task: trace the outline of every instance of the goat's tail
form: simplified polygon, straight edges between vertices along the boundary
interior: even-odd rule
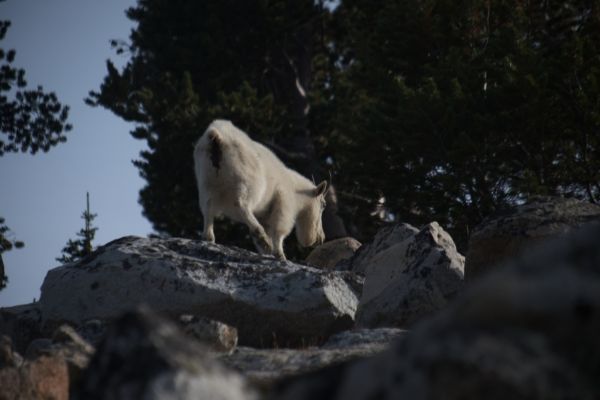
[[[218,170],[220,169],[222,158],[222,141],[217,130],[213,129],[207,133],[209,142],[209,154],[212,165]]]

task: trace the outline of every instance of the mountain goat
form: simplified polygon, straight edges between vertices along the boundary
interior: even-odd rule
[[[325,241],[321,217],[325,206],[326,180],[316,186],[310,181],[298,173],[288,168],[268,148],[253,140],[229,121],[215,119],[195,145],[194,154],[195,172],[199,194],[199,203],[204,219],[203,238],[211,243],[215,241],[213,226],[215,216],[223,215],[248,226],[255,245],[260,253],[271,253],[280,259],[284,259],[283,242],[295,227],[296,236],[300,244],[307,247]]]

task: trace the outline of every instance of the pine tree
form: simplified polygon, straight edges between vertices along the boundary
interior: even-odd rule
[[[341,27],[337,44],[340,69],[333,83],[336,115],[333,125],[334,161],[343,172],[338,183],[358,199],[386,197],[386,205],[397,219],[415,224],[436,220],[449,229],[461,248],[465,249],[469,233],[485,216],[536,194],[562,194],[596,201],[600,194],[600,122],[599,116],[600,78],[600,15],[597,3],[580,0],[561,1],[413,0],[398,2],[363,0],[343,0],[333,17]],[[374,221],[365,205],[350,198],[349,202],[356,207],[360,225],[373,228]]]
[[[24,242],[14,239],[11,234],[9,229],[5,224],[5,219],[0,216],[0,290],[4,288],[8,282],[8,278],[6,275],[2,258],[3,253],[10,250],[14,248],[21,248],[24,246]]]
[[[17,52],[13,49],[5,50],[0,47],[0,156],[8,152],[29,152],[35,155],[39,150],[47,151],[53,146],[66,141],[66,136],[62,133],[71,130],[71,125],[67,122],[69,107],[61,104],[58,100],[54,92],[45,92],[42,86],[38,86],[34,89],[28,89],[24,69],[12,67]],[[0,20],[0,41],[4,38],[10,26],[10,21]]]
[[[190,148],[213,118],[228,118],[273,149],[288,164],[308,176],[331,167],[345,217],[358,227],[351,233],[367,240],[385,219],[393,218],[417,225],[436,220],[450,231],[464,251],[471,230],[486,216],[536,194],[561,194],[596,201],[600,199],[600,14],[597,3],[586,0],[554,1],[490,0],[342,0],[337,7],[324,7],[325,1],[253,0],[141,0],[127,14],[137,24],[129,43],[114,42],[117,52],[130,55],[129,63],[120,71],[109,63],[107,75],[99,91],[90,94],[88,103],[105,107],[138,127],[130,134],[147,142],[148,148],[135,163],[147,184],[139,195],[145,214],[159,233],[195,238],[201,226]],[[235,242],[242,234],[235,225],[216,235],[223,242],[225,232]]]
[[[307,176],[314,175],[316,179],[327,177],[318,146],[322,132],[312,107],[320,89],[313,85],[322,72],[327,56],[327,48],[322,27],[329,14],[322,1],[306,0],[213,0],[200,2],[185,0],[144,0],[126,12],[128,17],[137,23],[129,43],[114,41],[117,52],[132,56],[121,72],[108,62],[108,73],[99,91],[90,93],[88,104],[106,107],[122,118],[138,123],[131,135],[147,142],[148,148],[135,163],[147,184],[139,194],[145,215],[158,233],[187,237],[197,237],[202,225],[193,173],[192,146],[214,118],[230,119],[239,127],[274,150],[286,163]],[[237,225],[218,224],[216,234],[221,242],[241,244],[245,229]]]
[[[62,263],[71,263],[76,262],[92,253],[94,249],[92,244],[96,232],[98,228],[92,226],[92,222],[98,215],[90,213],[89,197],[89,193],[86,193],[86,209],[82,214],[81,218],[84,220],[84,227],[76,235],[80,238],[75,240],[69,239],[62,251],[62,255],[55,260]]]
[[[42,86],[38,86],[34,89],[28,88],[28,84],[25,78],[25,69],[13,67],[16,54],[16,50],[0,48],[0,157],[9,152],[29,152],[35,155],[39,150],[47,151],[52,147],[67,140],[64,132],[71,130],[71,125],[67,122],[69,107],[61,104],[54,92],[45,92]],[[4,223],[4,218],[0,217],[0,289],[6,286],[7,280],[1,256],[3,252],[24,246],[23,242],[12,239],[9,235],[10,230]],[[12,22],[5,20],[0,20],[0,41],[3,40]]]

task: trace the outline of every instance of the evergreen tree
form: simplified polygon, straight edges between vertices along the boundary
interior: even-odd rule
[[[0,47],[0,157],[8,152],[29,152],[35,155],[39,150],[47,151],[53,146],[67,140],[63,133],[71,130],[71,125],[67,122],[69,107],[61,104],[53,92],[45,92],[41,85],[34,89],[30,89],[25,78],[25,70],[21,68],[16,68],[12,65],[16,55],[15,49],[6,50]],[[5,286],[7,281],[1,256],[3,252],[24,246],[23,242],[11,239],[9,235],[10,230],[4,223],[4,218],[0,217],[0,290]],[[0,42],[4,39],[10,25],[10,21],[0,19]]]
[[[5,272],[4,265],[2,258],[3,253],[10,250],[14,248],[22,248],[25,244],[21,241],[14,239],[10,233],[10,229],[5,224],[5,219],[0,216],[0,290],[4,288],[8,282],[8,278]]]
[[[337,117],[334,124],[335,161],[343,172],[340,184],[359,198],[385,198],[387,207],[399,219],[417,224],[437,220],[449,229],[464,250],[469,233],[486,215],[535,194],[564,194],[597,200],[600,178],[598,99],[600,94],[599,24],[600,16],[597,3],[574,0],[565,2],[411,0],[403,2],[344,0],[336,11],[335,18],[340,27],[338,45],[340,70],[334,83]],[[355,201],[359,219],[364,226],[373,226],[373,219],[364,205]]]
[[[45,92],[41,85],[34,89],[28,89],[24,69],[12,67],[16,53],[15,49],[6,50],[0,47],[0,156],[7,152],[29,152],[33,155],[40,150],[47,151],[56,144],[66,141],[66,137],[63,133],[71,129],[71,125],[67,123],[69,107],[61,104],[53,92]],[[10,21],[0,20],[0,41],[4,39],[10,25]]]
[[[213,118],[228,118],[273,149],[287,163],[305,174],[323,177],[330,168],[344,207],[342,214],[356,225],[353,235],[368,239],[380,225],[393,218],[415,224],[436,220],[448,228],[464,251],[470,231],[487,215],[536,194],[562,194],[597,201],[600,196],[600,58],[600,13],[597,2],[582,0],[555,1],[421,0],[394,1],[372,0],[342,0],[336,8],[314,0],[233,0],[196,2],[188,0],[141,0],[127,14],[137,25],[128,43],[114,41],[116,51],[131,57],[122,72],[109,63],[107,75],[99,91],[91,93],[87,102],[107,108],[126,120],[138,123],[132,135],[147,142],[149,150],[135,163],[147,184],[139,196],[144,212],[159,233],[195,237],[201,226],[191,155],[192,145]],[[220,239],[240,237],[239,225],[216,233]]]
[[[323,132],[315,128],[311,105],[313,97],[313,78],[320,73],[318,60],[327,52],[321,27],[329,13],[322,3],[311,0],[233,0],[196,2],[187,0],[141,0],[126,13],[137,25],[128,43],[113,41],[116,51],[130,56],[129,64],[120,72],[109,62],[107,75],[99,91],[90,93],[88,104],[104,106],[126,120],[136,122],[138,127],[130,134],[147,142],[148,148],[135,163],[147,184],[139,194],[144,214],[152,223],[157,233],[196,238],[202,225],[193,172],[192,148],[194,143],[214,118],[230,119],[254,138],[267,144],[288,164],[307,176],[314,175],[317,179],[328,176],[320,163],[321,156],[315,146]],[[220,241],[239,244],[245,230],[238,225],[218,224],[216,234]]]
[[[86,193],[86,208],[81,217],[84,221],[84,227],[76,234],[79,238],[75,240],[69,239],[62,251],[62,255],[55,260],[64,264],[76,262],[92,253],[94,249],[92,244],[96,232],[98,228],[92,226],[93,221],[97,215],[90,212],[89,197],[89,193]]]

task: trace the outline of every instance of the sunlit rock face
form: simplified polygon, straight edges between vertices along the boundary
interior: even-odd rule
[[[424,226],[419,230],[407,224],[401,224],[386,230],[387,235],[377,234],[378,240],[369,245],[374,249],[367,248],[364,254],[372,254],[368,258],[363,256],[359,263],[364,264],[365,282],[357,313],[357,326],[364,327],[396,326],[405,327],[446,307],[449,302],[459,294],[464,285],[464,257],[458,253],[452,238],[439,224],[433,222]]]
[[[240,344],[260,347],[305,345],[322,341],[332,334],[352,326],[358,301],[355,293],[348,283],[352,274],[347,272],[327,272],[239,249],[198,241],[183,239],[165,239],[126,237],[104,245],[88,257],[75,264],[70,264],[50,270],[42,286],[40,304],[45,326],[52,326],[66,321],[78,326],[90,319],[111,320],[143,303],[155,311],[177,318],[183,314],[199,315],[229,324],[238,330]]]
[[[350,259],[360,247],[362,243],[351,237],[343,237],[326,242],[316,247],[307,257],[305,261],[308,265],[314,266],[318,268],[326,269],[330,270],[335,268],[338,263]]]

